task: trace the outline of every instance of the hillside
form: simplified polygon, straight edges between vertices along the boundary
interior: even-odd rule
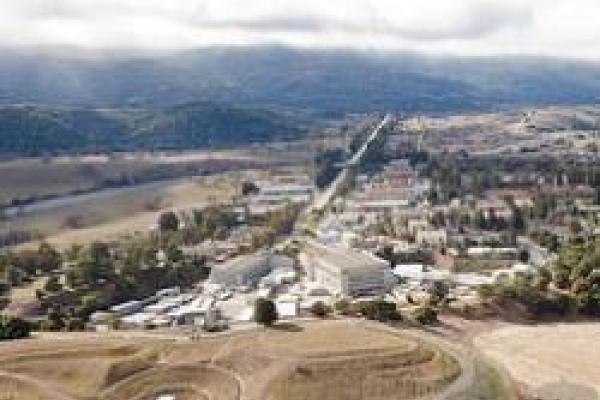
[[[35,106],[12,105],[0,107],[0,153],[34,155],[53,152],[170,148],[205,147],[215,145],[246,143],[299,135],[305,127],[306,120],[299,116],[265,107],[245,107],[206,102],[197,102],[159,109],[108,109]]]

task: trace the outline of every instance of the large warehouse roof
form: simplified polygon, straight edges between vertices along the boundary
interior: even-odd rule
[[[340,269],[342,272],[351,273],[356,273],[363,272],[367,269],[382,269],[386,267],[386,262],[368,254],[362,252],[358,252],[344,247],[330,245],[326,246],[315,242],[311,242],[307,246],[305,250],[311,257],[317,258],[323,263],[325,263],[332,268]]]

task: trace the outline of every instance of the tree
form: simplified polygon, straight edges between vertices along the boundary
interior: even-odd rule
[[[523,263],[528,263],[530,258],[529,250],[523,249],[519,251],[519,261]]]
[[[343,315],[347,315],[348,316],[352,314],[352,305],[349,301],[345,299],[340,299],[342,300],[337,301],[334,306],[336,311]]]
[[[538,272],[534,280],[534,283],[537,289],[541,291],[546,291],[552,281],[552,273],[548,268],[544,267],[538,269]]]
[[[367,319],[379,321],[381,322],[394,321],[401,319],[400,315],[397,310],[396,304],[391,302],[387,302],[383,300],[377,300],[373,301],[362,302],[360,305],[361,312]]]
[[[278,318],[278,316],[275,304],[272,300],[262,298],[258,298],[255,304],[254,317],[254,321],[267,327],[271,327]]]
[[[38,247],[39,266],[42,271],[52,271],[56,270],[60,268],[62,264],[62,258],[60,253],[53,247],[49,244],[44,242]]]
[[[431,284],[428,290],[429,297],[429,301],[431,305],[436,306],[442,304],[447,297],[450,291],[448,285],[445,283],[440,281],[436,281]]]
[[[517,232],[521,233],[525,231],[526,227],[526,222],[525,218],[521,209],[515,206],[516,207],[512,207],[512,211],[510,227],[516,231]]]
[[[333,310],[332,309],[332,308],[321,301],[316,301],[311,307],[310,312],[315,316],[321,318],[325,318],[331,314]]]
[[[172,211],[168,211],[163,213],[159,217],[158,224],[160,232],[173,232],[179,230],[179,219],[176,214]]]
[[[25,338],[29,336],[32,329],[32,325],[28,322],[20,318],[14,317],[0,317],[0,341],[5,340],[11,340]]]
[[[90,244],[89,251],[89,255],[91,259],[94,263],[100,263],[107,260],[111,258],[110,249],[107,243],[97,241]]]
[[[49,277],[43,289],[47,292],[53,293],[57,293],[61,291],[62,290],[62,286],[59,282],[59,280],[57,276],[53,276]]]
[[[246,181],[242,183],[241,190],[243,196],[246,196],[259,193],[259,188],[254,182]]]
[[[431,325],[437,322],[438,318],[437,311],[433,308],[429,306],[423,306],[416,309],[412,312],[412,316],[415,321],[422,325]]]

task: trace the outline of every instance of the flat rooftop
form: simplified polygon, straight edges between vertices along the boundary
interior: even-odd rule
[[[336,268],[350,272],[357,272],[364,271],[366,267],[370,269],[377,268],[385,268],[386,262],[368,254],[339,246],[331,245],[323,245],[313,241],[306,246],[305,251],[309,256],[315,257],[328,264]]]

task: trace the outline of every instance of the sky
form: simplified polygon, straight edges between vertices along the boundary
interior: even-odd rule
[[[365,50],[404,50],[428,53],[464,56],[477,55],[539,55],[600,60],[600,0],[254,0],[0,0],[0,46],[17,48],[71,46],[94,50],[176,51],[217,45],[234,46],[272,44],[311,48],[343,48]]]

